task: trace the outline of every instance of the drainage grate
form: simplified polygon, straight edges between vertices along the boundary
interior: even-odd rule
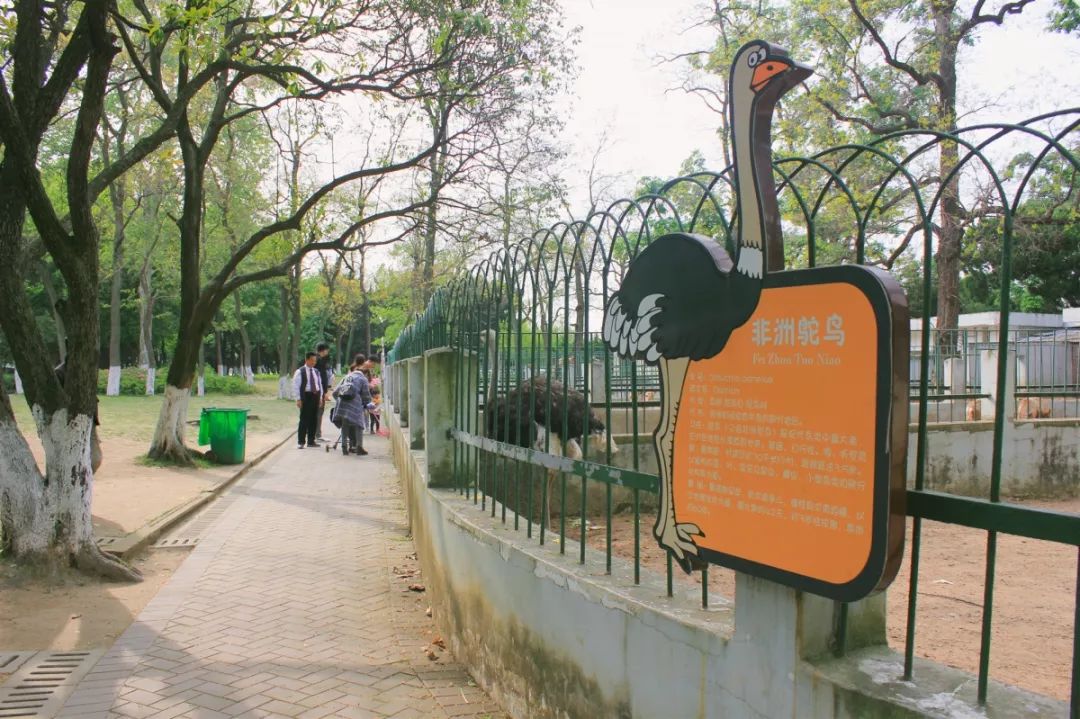
[[[199,537],[170,537],[161,540],[152,545],[153,548],[192,548],[199,542]]]
[[[93,651],[41,652],[24,659],[18,668],[0,689],[0,719],[19,717],[32,717],[40,719],[54,716],[82,678],[102,654],[104,650]],[[9,655],[0,655],[1,662]]]
[[[95,539],[98,546],[105,546],[113,544],[123,539],[119,537],[99,537]]]

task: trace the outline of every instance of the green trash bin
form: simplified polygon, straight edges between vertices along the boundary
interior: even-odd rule
[[[216,461],[223,464],[238,464],[244,461],[245,453],[247,409],[215,408],[205,408],[201,411],[199,430],[199,445],[209,444]]]

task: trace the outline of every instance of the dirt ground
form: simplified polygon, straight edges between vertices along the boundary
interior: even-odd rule
[[[996,580],[994,584],[990,678],[1063,700],[1069,700],[1078,557],[1075,547],[999,534],[997,545]],[[915,655],[970,672],[978,673],[986,551],[986,532],[942,523],[923,521],[915,628]],[[905,555],[899,574],[888,592],[887,636],[891,647],[902,654],[906,635],[911,551],[911,523],[909,519]],[[654,517],[643,514],[640,521],[642,566],[664,573],[667,558],[650,533]],[[612,518],[613,552],[620,557],[633,558],[633,516],[623,513]],[[733,571],[713,566],[709,573],[709,592],[734,599],[735,584]],[[1027,502],[1026,505],[1080,514],[1080,499],[1055,502]],[[605,531],[601,521],[590,526],[589,546],[603,551]],[[677,581],[700,583],[700,574],[687,577],[676,567]]]

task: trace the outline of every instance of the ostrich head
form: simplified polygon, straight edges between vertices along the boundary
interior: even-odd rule
[[[768,100],[770,105],[775,103],[782,95],[810,76],[813,71],[810,67],[793,61],[783,48],[761,40],[755,40],[744,45],[737,53],[732,65],[730,93],[731,97],[743,96],[746,91],[753,92],[753,101]]]

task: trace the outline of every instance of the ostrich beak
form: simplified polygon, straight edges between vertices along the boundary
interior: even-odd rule
[[[790,88],[809,77],[813,72],[813,68],[801,63],[794,62],[786,58],[770,57],[756,67],[751,82],[751,87],[755,92],[759,92],[774,79],[782,75],[787,75],[785,84]]]

